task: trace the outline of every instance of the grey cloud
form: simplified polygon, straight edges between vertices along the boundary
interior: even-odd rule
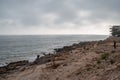
[[[89,21],[91,24],[98,23],[99,23],[103,21],[107,21],[110,20],[114,22],[119,22],[120,20],[119,13],[120,15],[120,7],[119,9],[120,0],[108,0],[110,1],[104,0],[0,0],[0,25],[3,26],[10,26],[10,25],[15,27],[20,25],[24,27],[38,26],[41,27],[40,25],[48,25],[43,27],[50,27],[48,22],[47,24],[47,22],[49,19],[47,20],[43,19],[44,16],[48,14],[52,14],[52,13],[57,15],[57,17],[52,24],[56,26],[52,26],[54,27],[58,27],[63,24],[69,22],[67,23],[72,23],[81,26],[81,25],[84,26],[85,24],[81,22],[85,21]],[[91,13],[90,16],[86,17],[82,17],[78,16],[78,12],[80,11],[87,11]],[[5,20],[12,20],[14,24],[9,24],[6,22],[3,23],[1,22]],[[7,25],[2,25],[5,24]]]
[[[120,11],[119,4],[120,4],[120,0],[108,0],[110,1],[104,0],[73,0],[75,1],[71,0],[71,4],[72,2],[75,6],[76,4],[76,8],[83,9],[91,10],[96,11],[106,11],[104,10],[109,11],[116,11],[116,12]]]

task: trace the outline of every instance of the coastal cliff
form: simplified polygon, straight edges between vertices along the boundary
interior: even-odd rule
[[[53,54],[48,54],[35,60],[33,63],[28,63],[30,62],[26,61],[16,63],[15,62],[14,67],[9,66],[12,65],[14,64],[10,64],[5,67],[2,67],[1,69],[0,80],[120,80],[120,43],[120,38],[118,37],[109,37],[109,38],[99,41],[81,42],[77,44],[74,44],[70,46],[66,46],[62,48],[58,49],[55,49],[56,52]],[[116,46],[116,50],[113,46],[113,42],[116,41],[117,45]],[[10,69],[5,69],[8,68],[9,68]],[[8,70],[11,69],[13,70]],[[14,68],[16,69],[13,69]]]

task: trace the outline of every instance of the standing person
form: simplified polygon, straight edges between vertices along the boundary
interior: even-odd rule
[[[116,49],[116,41],[114,41],[114,49]]]
[[[40,57],[40,55],[37,55],[37,57],[34,62],[36,64],[38,64]]]

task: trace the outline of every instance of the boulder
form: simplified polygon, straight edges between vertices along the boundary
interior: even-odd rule
[[[7,71],[6,67],[0,67],[0,74],[6,73]]]
[[[24,60],[22,61],[12,62],[7,65],[6,67],[8,70],[12,70],[18,68],[16,67],[21,66],[29,64],[29,61],[28,60]]]

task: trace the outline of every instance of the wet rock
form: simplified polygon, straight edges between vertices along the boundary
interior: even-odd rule
[[[15,69],[19,66],[21,66],[29,64],[29,61],[27,60],[22,60],[24,61],[19,61],[10,63],[5,67],[9,70],[11,70]]]
[[[65,46],[62,48],[53,49],[56,51],[54,52],[60,53],[64,52],[68,52],[74,49],[76,47],[72,46]]]
[[[41,65],[39,64],[44,64],[51,61],[51,60],[53,56],[53,54],[49,54],[51,53],[47,54],[43,56],[41,56],[41,57],[37,55],[36,59],[31,63],[29,64],[31,65],[37,64]]]
[[[0,67],[0,74],[4,73],[8,72],[7,71],[6,67]]]

